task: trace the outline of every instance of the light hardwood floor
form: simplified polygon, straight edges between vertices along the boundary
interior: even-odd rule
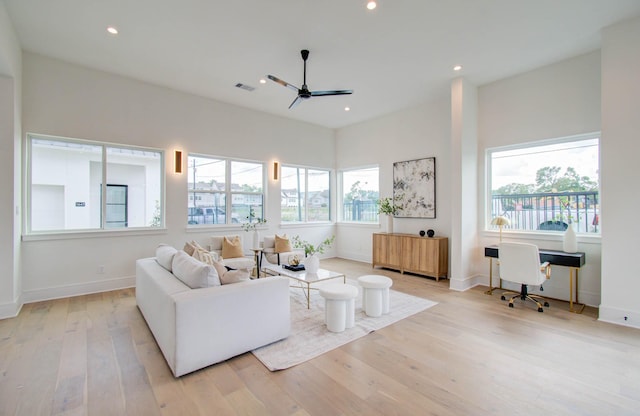
[[[582,316],[567,312],[567,303],[554,300],[544,313],[538,313],[532,304],[509,309],[497,294],[486,296],[482,286],[465,292],[449,291],[447,282],[376,269],[394,280],[393,289],[440,302],[436,306],[288,370],[270,373],[250,352],[175,380],[135,304],[135,291],[130,289],[25,305],[17,318],[0,320],[0,415],[199,415],[504,415],[640,415],[640,330],[597,322],[594,308],[587,308]],[[352,278],[373,272],[369,264],[337,259],[324,259],[323,267],[343,271]]]

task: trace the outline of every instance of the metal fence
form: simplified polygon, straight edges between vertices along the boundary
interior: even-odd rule
[[[600,233],[599,193],[595,191],[587,192],[569,192],[525,194],[492,195],[491,217],[504,216],[511,220],[508,229],[517,230],[540,230],[561,231],[566,229],[569,222],[576,224],[576,232],[587,233]]]
[[[342,219],[345,221],[378,222],[379,217],[378,208],[376,201],[368,201],[355,200],[353,201],[343,203],[342,212]]]

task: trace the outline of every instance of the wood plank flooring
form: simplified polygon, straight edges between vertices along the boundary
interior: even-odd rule
[[[566,302],[554,301],[544,313],[537,313],[533,304],[518,304],[511,310],[496,294],[487,297],[482,286],[462,293],[448,290],[449,282],[375,269],[394,279],[393,289],[440,302],[436,306],[298,366],[279,372],[269,372],[250,352],[175,380],[135,304],[135,289],[129,289],[25,305],[17,318],[0,320],[0,415],[406,415],[640,415],[640,330],[597,322],[597,311],[588,307],[582,315],[568,313]],[[324,259],[323,267],[343,271],[350,278],[372,273],[371,265],[340,259]]]

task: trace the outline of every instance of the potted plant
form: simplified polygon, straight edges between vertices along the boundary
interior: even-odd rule
[[[398,212],[401,206],[396,205],[394,200],[390,197],[380,198],[377,202],[378,206],[378,213],[387,215],[387,233],[393,233],[393,218]]]
[[[257,217],[254,210],[253,206],[250,206],[249,211],[249,215],[245,217],[248,221],[242,224],[242,229],[247,232],[252,231],[254,232],[253,237],[253,248],[259,248],[259,238],[260,240],[259,233],[257,227],[260,225],[266,224],[267,222],[266,218]]]
[[[336,237],[334,236],[327,238],[317,245],[312,244],[307,241],[303,240],[297,235],[291,239],[294,248],[304,249],[306,259],[304,261],[306,272],[312,273],[316,273],[319,268],[319,258],[316,254],[322,254],[326,249],[330,248]]]

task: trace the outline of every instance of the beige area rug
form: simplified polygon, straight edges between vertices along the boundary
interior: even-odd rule
[[[311,291],[311,308],[307,309],[306,299],[301,288],[290,287],[291,299],[291,333],[288,338],[251,351],[269,370],[273,371],[285,369],[297,365],[366,335],[371,332],[377,330],[436,305],[436,302],[390,290],[390,313],[378,318],[372,318],[365,315],[361,307],[362,301],[361,290],[356,281],[347,278],[347,283],[356,286],[359,291],[359,295],[356,299],[355,326],[340,333],[335,333],[328,331],[324,322],[324,300],[315,289]],[[333,283],[340,281],[336,278]]]

